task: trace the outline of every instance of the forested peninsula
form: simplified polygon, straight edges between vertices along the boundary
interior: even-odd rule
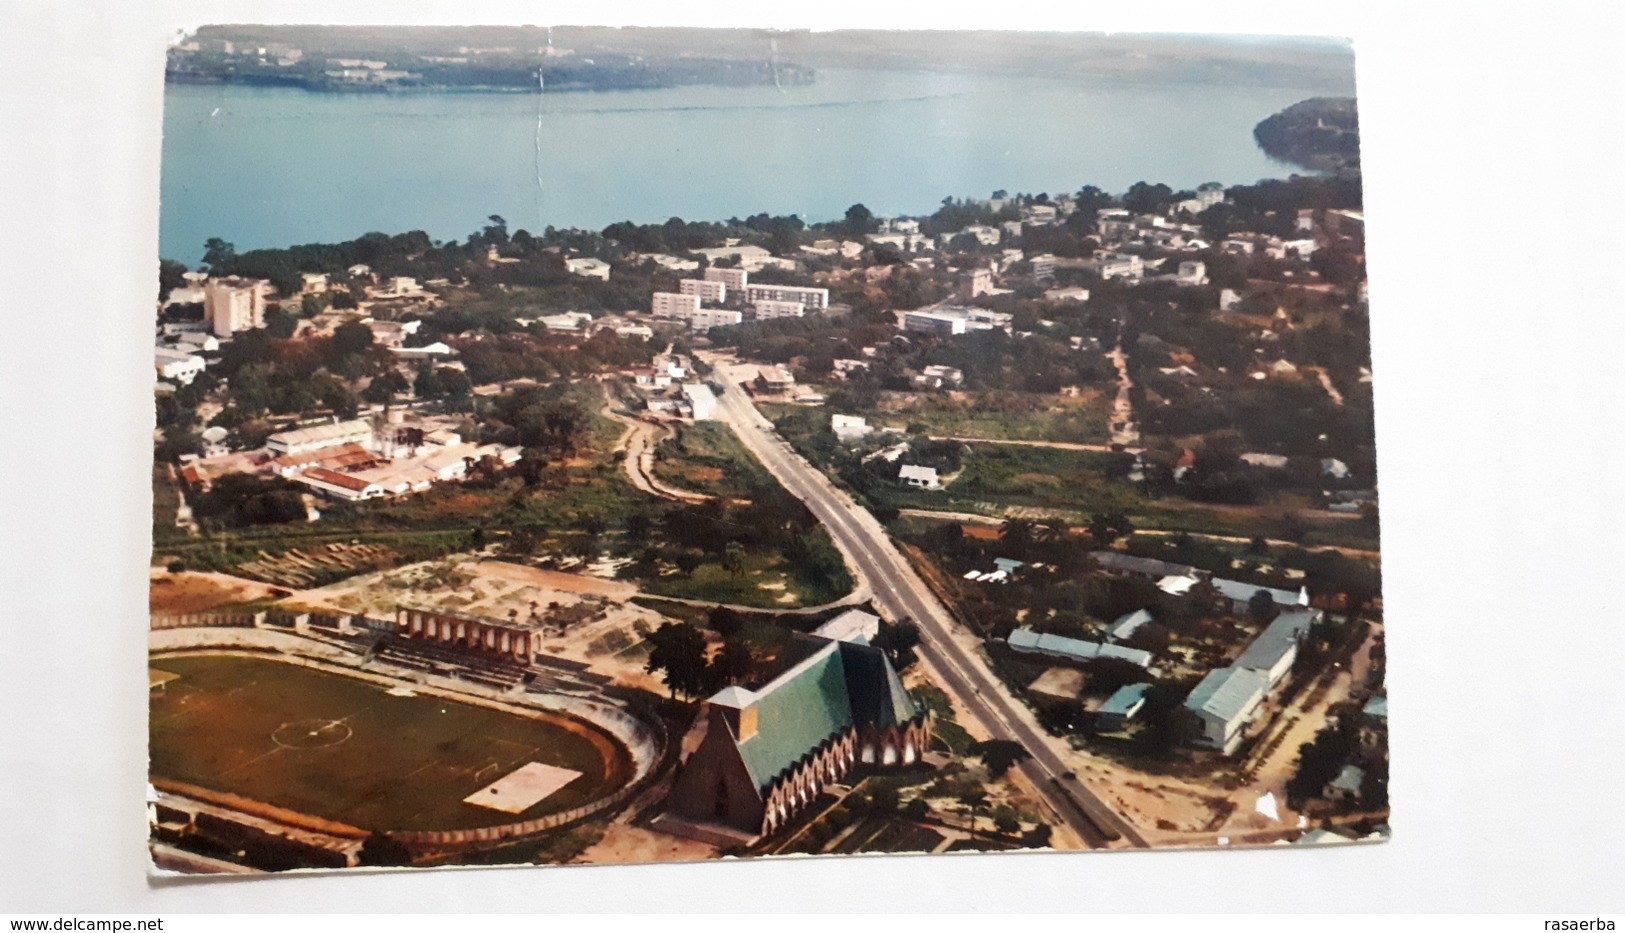
[[[1335,172],[1360,169],[1360,155],[1358,114],[1355,98],[1310,98],[1292,105],[1260,122],[1254,129],[1254,137],[1261,149],[1272,158],[1318,171]]]

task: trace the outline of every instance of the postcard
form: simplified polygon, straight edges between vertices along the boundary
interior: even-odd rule
[[[155,357],[149,675],[151,855],[155,872],[201,874],[483,865],[629,863],[802,855],[1338,845],[1389,837],[1387,703],[1365,228],[1353,49],[1345,39],[1064,33],[236,25],[201,27],[167,52]]]

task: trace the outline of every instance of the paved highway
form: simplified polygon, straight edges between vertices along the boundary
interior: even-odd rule
[[[1057,815],[1091,847],[1103,847],[1117,837],[1140,847],[1148,844],[1134,828],[1076,778],[1023,704],[1011,696],[974,650],[953,637],[954,619],[887,536],[877,520],[790,448],[751,403],[727,363],[712,361],[729,385],[719,399],[718,414],[785,487],[804,502],[825,527],[877,604],[891,619],[911,618],[922,628],[921,653],[949,689],[995,736],[1019,741],[1034,757],[1018,765]]]

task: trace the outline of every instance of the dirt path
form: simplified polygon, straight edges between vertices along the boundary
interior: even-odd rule
[[[1118,387],[1114,400],[1113,416],[1111,423],[1111,443],[1126,445],[1137,445],[1141,439],[1140,432],[1134,420],[1130,394],[1133,386],[1132,380],[1128,373],[1127,358],[1120,342],[1106,355],[1113,363],[1118,372]]]
[[[1071,442],[1024,440],[968,437],[960,436],[930,436],[931,441],[953,441],[968,444],[980,444],[1047,448],[1091,452],[1115,452],[1111,445],[1099,444],[1087,444]],[[1140,448],[1123,448],[1127,453],[1140,453]]]
[[[1321,367],[1315,367],[1316,374],[1321,385],[1336,406],[1340,407],[1344,406],[1344,398],[1332,382],[1326,370]]]
[[[614,453],[624,453],[624,467],[628,476],[636,488],[648,494],[674,501],[689,503],[701,503],[711,500],[711,496],[670,486],[658,480],[653,473],[654,451],[659,442],[671,434],[670,429],[662,425],[632,418],[615,411],[612,404],[607,404],[601,411],[605,416],[625,426],[626,430],[617,442]]]

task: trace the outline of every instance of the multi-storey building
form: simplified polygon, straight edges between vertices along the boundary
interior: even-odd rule
[[[723,303],[726,299],[728,288],[725,282],[709,279],[692,279],[686,278],[679,281],[679,290],[681,294],[697,296],[703,301],[717,303]]]
[[[255,280],[232,276],[209,280],[204,286],[205,317],[217,337],[228,337],[239,331],[264,327],[265,300],[270,288],[269,281]]]
[[[721,282],[731,291],[743,293],[747,285],[748,279],[748,272],[741,268],[725,268],[712,266],[705,269],[703,278],[707,281]]]
[[[764,300],[756,301],[754,305],[756,320],[765,320],[786,317],[800,317],[804,316],[805,308],[800,302]]]
[[[829,292],[827,288],[820,288],[780,285],[745,285],[744,290],[746,300],[753,303],[764,301],[783,301],[800,303],[806,310],[821,310],[829,306]]]
[[[701,309],[701,299],[699,295],[667,292],[653,292],[651,300],[651,314],[658,317],[674,317],[686,319]]]

